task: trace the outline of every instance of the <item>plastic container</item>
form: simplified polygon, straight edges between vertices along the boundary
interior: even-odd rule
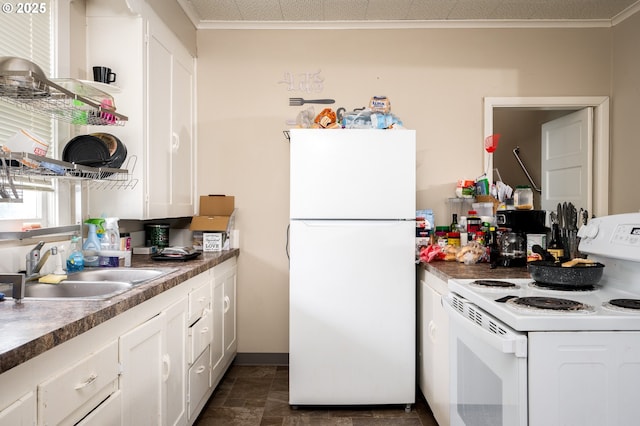
[[[533,210],[533,192],[529,186],[524,185],[520,185],[516,187],[514,195],[514,206],[516,210]]]
[[[84,266],[99,266],[98,252],[101,250],[100,242],[97,235],[96,226],[93,222],[88,224],[89,229],[87,237],[82,247],[84,258]]]
[[[80,236],[75,236],[71,238],[70,249],[70,254],[66,261],[66,268],[68,273],[80,271],[84,269],[84,256],[81,249],[80,244]]]

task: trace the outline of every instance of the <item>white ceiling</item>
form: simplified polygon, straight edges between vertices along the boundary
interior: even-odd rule
[[[485,24],[500,25],[529,25],[534,23],[538,25],[611,26],[640,10],[640,0],[177,0],[197,28],[289,27],[304,26],[356,27],[397,26],[415,26],[440,24],[475,25]]]

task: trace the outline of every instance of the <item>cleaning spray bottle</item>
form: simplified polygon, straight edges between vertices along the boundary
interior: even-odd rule
[[[98,237],[98,224],[103,231],[102,224],[105,219],[89,219],[85,221],[89,228],[87,238],[82,247],[84,258],[84,266],[99,266],[99,257],[98,253],[101,248],[100,241]]]
[[[83,270],[84,268],[84,256],[81,249],[80,236],[75,235],[71,238],[70,247],[70,254],[66,261],[67,272],[70,273]]]

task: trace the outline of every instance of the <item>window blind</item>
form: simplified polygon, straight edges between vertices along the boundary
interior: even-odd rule
[[[48,78],[52,76],[53,68],[53,39],[52,8],[51,1],[34,3],[18,3],[8,2],[4,5],[11,5],[11,9],[0,13],[0,56],[14,56],[30,60],[42,68]],[[0,144],[21,128],[26,129],[50,143],[53,141],[53,121],[50,116],[44,114],[32,113],[0,100]],[[20,10],[19,5],[26,6]]]

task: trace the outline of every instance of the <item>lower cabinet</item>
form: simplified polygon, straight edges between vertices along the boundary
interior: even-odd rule
[[[193,423],[236,355],[236,287],[237,265],[234,257],[53,349],[0,375],[0,426],[32,425],[189,425]]]
[[[187,315],[187,298],[185,297],[159,314],[120,337],[120,359],[122,371],[120,377],[120,385],[123,395],[123,424],[132,425],[152,424],[165,425],[177,425],[186,423],[186,388],[185,384]]]
[[[30,391],[11,403],[10,405],[0,411],[0,424],[4,425],[21,426],[31,426],[36,424],[36,399],[35,392]]]
[[[418,277],[419,281],[418,286],[418,384],[430,407],[439,426],[448,426],[450,422],[449,405],[450,398],[449,393],[449,320],[447,314],[442,305],[441,297],[447,293],[447,283],[435,275],[419,267]]]

